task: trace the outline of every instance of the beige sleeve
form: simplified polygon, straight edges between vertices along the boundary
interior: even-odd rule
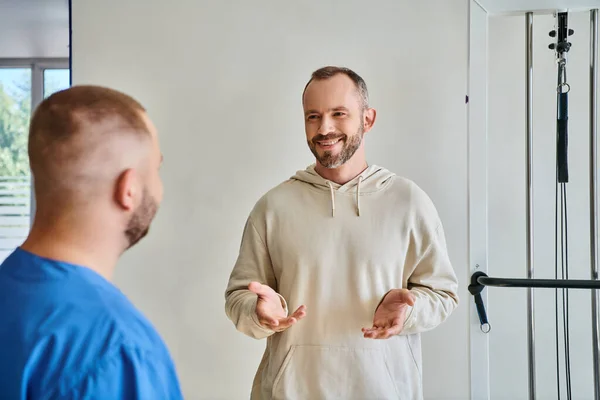
[[[238,257],[230,276],[225,293],[225,311],[227,316],[234,324],[237,330],[253,338],[260,339],[267,337],[275,333],[259,324],[256,312],[257,295],[247,290],[250,282],[256,281],[269,286],[277,291],[276,282],[269,254],[266,246],[249,216],[244,229]],[[287,315],[288,310],[285,300],[281,295],[280,297]]]
[[[424,332],[433,329],[446,320],[458,305],[459,301],[458,294],[458,281],[450,261],[447,249],[445,236],[441,222],[430,239],[431,241],[417,261],[414,269],[408,280],[408,289],[415,295],[416,299],[414,306],[409,309],[402,334],[411,334]]]

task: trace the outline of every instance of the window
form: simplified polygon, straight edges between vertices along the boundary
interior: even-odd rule
[[[69,87],[70,77],[70,69],[62,69],[50,68],[44,70],[43,84],[44,90],[44,99],[57,91],[65,89]]]
[[[32,110],[46,97],[59,90],[69,87],[70,81],[70,71],[66,62],[62,61],[44,63],[43,60],[30,63],[0,59],[0,263],[18,246],[23,242],[29,231],[35,204],[32,194],[31,179],[27,154],[27,143],[29,124]]]

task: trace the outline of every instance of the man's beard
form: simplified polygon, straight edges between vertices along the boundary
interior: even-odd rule
[[[312,141],[308,141],[308,145],[311,151],[319,163],[326,168],[333,169],[337,168],[346,163],[355,153],[361,145],[364,134],[364,130],[361,124],[356,134],[349,136],[345,134],[339,135],[332,134],[315,136]],[[340,138],[343,143],[342,149],[338,154],[334,154],[330,151],[326,151],[322,154],[319,154],[316,147],[318,146],[317,142],[325,140],[334,140]]]
[[[128,248],[130,248],[139,242],[142,238],[146,236],[149,231],[150,225],[157,211],[158,207],[157,203],[152,198],[148,191],[144,188],[142,202],[132,216],[129,222],[125,233],[128,243]]]

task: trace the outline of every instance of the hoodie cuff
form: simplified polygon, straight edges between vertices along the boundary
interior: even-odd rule
[[[414,324],[414,320],[416,315],[415,311],[416,301],[417,301],[415,298],[415,306],[407,306],[407,310],[405,319],[403,327],[401,333],[406,329],[408,329]]]

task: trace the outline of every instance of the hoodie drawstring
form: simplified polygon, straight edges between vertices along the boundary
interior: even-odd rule
[[[356,194],[357,211],[357,215],[360,216],[360,185],[363,179],[362,175],[358,179]],[[335,192],[333,186],[328,180],[327,183],[330,189],[331,201],[332,213],[332,217],[335,217]]]
[[[335,217],[335,196],[333,187],[331,183],[332,182],[327,181],[327,183],[330,189],[331,198],[332,212],[332,217]]]
[[[362,176],[359,176],[357,186],[356,196],[357,208],[357,215],[360,216],[360,185],[363,178]]]

